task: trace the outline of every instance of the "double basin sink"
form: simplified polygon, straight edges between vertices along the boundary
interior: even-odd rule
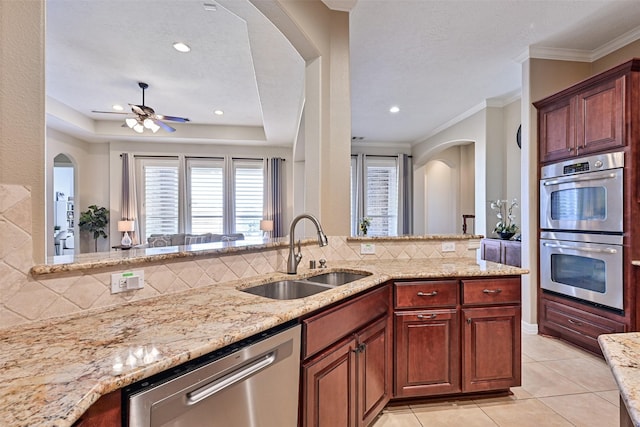
[[[264,284],[241,290],[244,292],[272,299],[281,300],[287,300],[307,297],[363,278],[369,276],[369,273],[331,272],[301,279],[283,280]]]

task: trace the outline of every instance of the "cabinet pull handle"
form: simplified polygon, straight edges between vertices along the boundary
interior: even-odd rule
[[[576,321],[572,319],[568,319],[568,322],[574,325],[581,326],[583,325],[582,322]]]
[[[499,287],[498,289],[492,290],[488,289],[484,289],[483,292],[483,293],[488,294],[497,294],[502,292],[502,291]]]
[[[438,291],[434,291],[426,293],[421,291],[417,293],[417,296],[436,296],[438,293]]]
[[[433,314],[427,315],[418,314],[417,317],[419,319],[434,319],[438,316],[437,315],[432,313]]]

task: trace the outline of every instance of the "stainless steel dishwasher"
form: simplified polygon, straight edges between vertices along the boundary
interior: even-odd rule
[[[269,330],[220,350],[211,353],[175,368],[124,388],[123,397],[123,425],[133,427],[291,427],[297,426],[300,359],[300,324],[290,323]]]

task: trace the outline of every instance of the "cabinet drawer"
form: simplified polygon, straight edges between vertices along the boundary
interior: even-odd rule
[[[482,305],[505,304],[521,304],[521,290],[520,277],[516,278],[494,279],[471,279],[462,281],[462,303],[465,305]]]
[[[366,293],[366,294],[327,310],[319,314],[303,320],[303,359],[307,358],[367,324],[382,315],[389,315],[391,299],[390,286],[386,285],[381,288]]]
[[[565,339],[581,345],[586,346],[592,351],[599,353],[601,352],[597,339],[599,335],[604,334],[616,333],[625,331],[625,324],[591,313],[587,312],[552,301],[542,299],[542,315],[545,322],[544,327],[561,334]]]
[[[421,308],[444,307],[455,306],[458,301],[458,280],[445,280],[441,281],[395,282],[395,308]]]

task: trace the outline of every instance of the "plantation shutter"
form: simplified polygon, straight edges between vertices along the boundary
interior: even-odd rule
[[[259,225],[264,213],[264,173],[262,160],[233,159],[234,179],[235,211],[234,231],[237,233],[242,233],[246,236],[261,236],[261,231]]]
[[[369,155],[366,159],[366,182],[365,205],[365,216],[371,218],[371,224],[367,234],[374,236],[393,236],[397,235],[398,208],[398,170],[396,158],[371,157]]]
[[[224,164],[223,160],[217,160],[189,160],[188,165],[189,178],[190,204],[188,214],[190,221],[190,229],[191,233],[196,234],[213,233],[220,234],[224,234]]]
[[[144,181],[143,210],[145,239],[152,234],[171,234],[178,233],[179,227],[179,168],[177,159],[156,159],[152,160],[143,160],[143,177]]]

